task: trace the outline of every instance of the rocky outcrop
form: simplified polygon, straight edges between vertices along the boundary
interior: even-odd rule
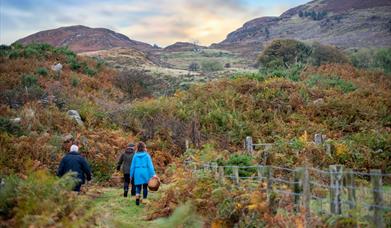
[[[67,115],[74,120],[75,120],[78,125],[83,126],[84,124],[79,113],[75,110],[68,110]]]

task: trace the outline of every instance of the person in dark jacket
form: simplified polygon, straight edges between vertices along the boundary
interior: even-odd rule
[[[86,178],[88,182],[89,181],[91,180],[91,170],[85,158],[78,153],[78,149],[79,149],[77,145],[72,145],[70,149],[70,152],[62,159],[59,167],[57,172],[57,176],[61,177],[68,172],[75,172],[77,173],[77,177],[79,180],[77,184],[74,188],[73,190],[79,193],[81,189],[81,185],[85,183]]]
[[[131,196],[135,196],[135,187],[133,178],[131,182],[130,175],[130,167],[134,154],[134,144],[130,143],[126,149],[121,155],[117,164],[117,171],[120,171],[122,165],[122,170],[124,178],[124,197],[127,197],[129,189],[129,184],[131,184]]]
[[[136,205],[140,205],[140,199],[141,187],[143,190],[143,199],[146,200],[148,193],[148,182],[152,177],[156,177],[155,169],[154,168],[151,157],[148,153],[146,147],[145,143],[140,142],[137,147],[137,151],[134,156],[132,162],[130,169],[130,175],[134,181],[136,189]]]

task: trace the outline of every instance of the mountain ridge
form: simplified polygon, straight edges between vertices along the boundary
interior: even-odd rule
[[[391,1],[383,0],[376,0],[372,1],[366,0],[361,1],[357,0],[316,0],[287,10],[278,17],[261,17],[253,19],[243,24],[243,26],[228,34],[226,38],[222,41],[211,45],[212,48],[216,48],[225,49],[249,56],[253,58],[262,50],[264,45],[274,39],[282,38],[295,39],[305,41],[318,41],[322,43],[336,46],[342,49],[368,47],[388,47],[391,43]]]

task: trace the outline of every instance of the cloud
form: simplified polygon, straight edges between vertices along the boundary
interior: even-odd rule
[[[277,4],[275,0],[265,0],[261,1],[253,0],[150,0],[88,0],[84,1],[72,0],[55,1],[47,0],[34,1],[30,0],[1,0],[0,11],[0,42],[9,44],[18,39],[41,30],[51,29],[59,27],[80,24],[92,27],[105,27],[123,33],[133,39],[165,46],[178,41],[189,41],[198,40],[201,44],[206,45],[223,40],[227,34],[241,26],[247,21],[262,16],[271,15],[278,15],[292,4],[290,0],[285,0]],[[306,0],[295,0],[304,2]]]

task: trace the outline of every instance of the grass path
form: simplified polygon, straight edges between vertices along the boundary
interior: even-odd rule
[[[146,214],[146,209],[145,205],[136,206],[134,197],[129,198],[123,198],[123,190],[119,188],[101,188],[102,194],[96,198],[92,202],[92,206],[93,210],[97,211],[101,217],[97,219],[99,224],[95,224],[99,227],[150,227],[152,224],[152,222],[143,220]],[[159,194],[149,192],[148,198],[151,200],[156,200]]]

